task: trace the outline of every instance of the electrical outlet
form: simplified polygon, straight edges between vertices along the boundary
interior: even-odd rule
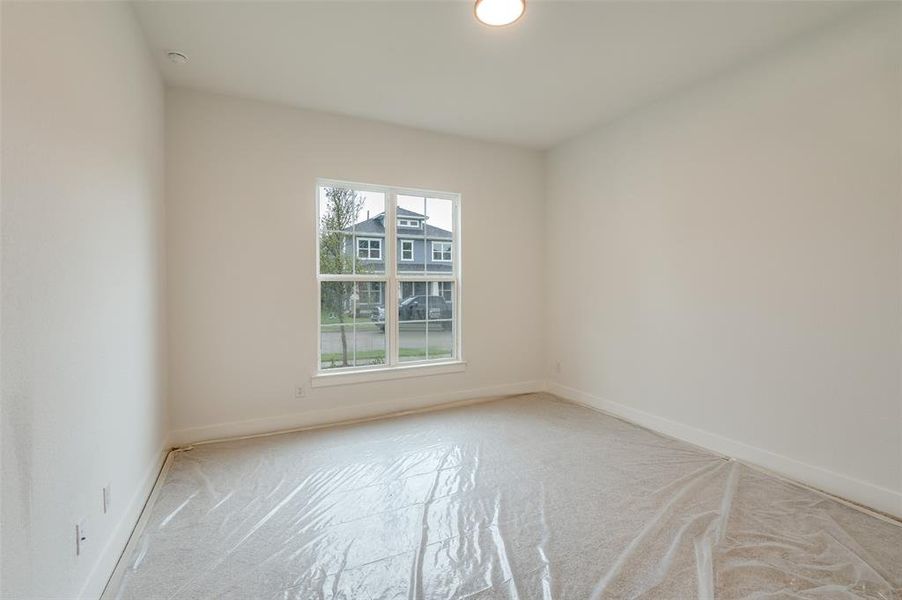
[[[83,519],[77,523],[75,527],[76,539],[76,556],[82,555],[85,551],[85,547],[88,541],[86,519]]]
[[[106,514],[110,512],[111,508],[111,482],[102,488],[102,495],[103,513]]]
[[[302,398],[306,397],[306,390],[304,386],[296,386],[295,395],[296,398]]]

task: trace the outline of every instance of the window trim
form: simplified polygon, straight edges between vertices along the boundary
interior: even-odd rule
[[[400,262],[415,262],[415,249],[414,244],[416,240],[412,239],[399,239],[401,247],[399,258]],[[404,246],[406,244],[410,244],[410,258],[404,258],[405,251]]]
[[[383,249],[382,238],[372,237],[361,237],[355,235],[356,243],[356,260],[381,261],[383,258]],[[367,248],[367,252],[368,256],[364,258],[359,255],[361,250],[360,245],[360,241],[366,241],[370,244]],[[379,256],[375,258],[372,255],[372,242],[378,242],[379,248]],[[317,261],[319,261],[319,257],[317,254]]]
[[[417,219],[403,218],[397,218],[398,228],[421,229],[420,223],[421,221]]]
[[[311,378],[311,387],[317,388],[339,385],[347,385],[378,381],[402,379],[424,376],[440,375],[464,372],[468,362],[461,360],[449,360],[447,361],[434,361],[419,363],[403,363],[397,366],[372,368],[368,367],[359,367],[355,370],[341,369],[330,369],[326,371],[321,371]]]
[[[455,246],[452,240],[433,240],[431,248],[431,262],[450,263],[454,263],[454,257],[453,250]],[[450,246],[447,252],[443,250],[438,251],[440,255],[449,254],[451,258],[447,259],[435,259],[436,252],[435,248],[436,244],[449,244]]]
[[[314,305],[316,347],[311,379],[311,387],[356,383],[463,371],[466,367],[463,349],[463,280],[461,250],[461,195],[457,193],[397,186],[389,186],[323,178],[317,178],[314,188],[314,246],[316,301]],[[398,355],[399,341],[398,316],[386,310],[386,364],[380,366],[368,365],[322,369],[320,359],[322,350],[321,321],[321,283],[330,281],[372,281],[385,283],[385,305],[398,306],[401,282],[435,281],[452,283],[455,313],[452,342],[452,357],[445,359],[401,362]],[[345,187],[359,191],[385,194],[385,237],[369,238],[381,241],[381,257],[386,267],[384,273],[346,274],[324,274],[319,272],[320,210],[320,191],[321,187]],[[452,260],[443,262],[452,264],[451,271],[439,273],[399,271],[398,261],[393,259],[399,238],[397,223],[397,202],[400,195],[447,200],[453,203],[452,239],[442,241],[451,243]]]

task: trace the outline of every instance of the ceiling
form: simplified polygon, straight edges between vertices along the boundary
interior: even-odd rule
[[[511,27],[492,29],[474,20],[471,2],[426,0],[401,2],[334,1],[322,2],[264,2],[156,1],[135,3],[137,14],[168,84],[242,96],[438,131],[544,149],[660,96],[712,76],[855,10],[855,2],[624,1],[606,2],[529,1],[525,16]],[[179,50],[190,57],[188,64],[176,65],[166,59],[166,50]]]

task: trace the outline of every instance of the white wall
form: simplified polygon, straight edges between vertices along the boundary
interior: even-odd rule
[[[476,396],[532,389],[541,384],[544,172],[541,153],[355,119],[174,88],[167,92],[167,194],[169,357],[169,393],[175,442],[182,442],[352,418]],[[463,311],[463,355],[469,363],[464,373],[347,386],[309,389],[317,359],[314,182],[320,177],[457,192],[462,193]],[[307,386],[307,398],[295,399],[295,385]]]
[[[2,429],[2,595],[9,598],[97,597],[123,547],[160,462],[165,435],[162,324],[162,179],[163,87],[129,7],[123,3],[2,3]],[[85,554],[75,559],[75,521],[87,517],[89,539]],[[103,516],[101,489],[112,482],[112,512]]]
[[[881,509],[902,514],[902,399],[900,388],[902,301],[900,282],[902,161],[900,8],[898,4],[804,40],[757,63],[656,104],[553,150],[548,162],[547,367],[558,393],[616,411],[667,431],[768,466]]]
[[[170,425],[177,442],[338,420],[477,396],[535,389],[550,372],[555,391],[768,466],[891,512],[902,514],[902,286],[899,8],[813,37],[765,60],[652,106],[541,156],[534,152],[360,120],[185,90],[169,90],[166,101],[167,211],[162,217],[163,89],[127,5],[112,3],[4,3],[2,11],[2,237],[2,593],[4,597],[96,595],[124,542],[157,467],[166,436],[162,280],[167,282]],[[465,373],[328,388],[308,386],[316,361],[313,186],[317,176],[462,193]],[[74,558],[74,522],[88,516],[90,539],[86,557]],[[113,482],[113,514],[100,515],[100,488]],[[163,273],[161,233],[167,227],[167,274]],[[307,386],[307,398],[294,398],[295,385]]]

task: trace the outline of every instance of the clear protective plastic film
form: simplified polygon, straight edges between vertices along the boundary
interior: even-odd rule
[[[895,598],[902,598],[902,527],[797,485],[546,394],[532,394],[487,403],[352,425],[204,445],[176,454],[146,518],[104,597],[128,599],[171,598],[397,599],[496,598]]]

